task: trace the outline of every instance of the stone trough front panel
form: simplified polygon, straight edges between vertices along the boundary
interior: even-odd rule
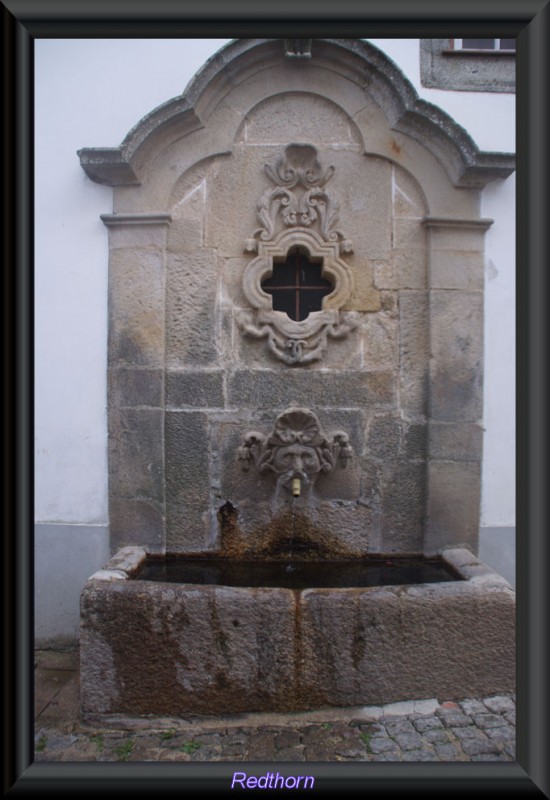
[[[446,551],[444,558],[467,580],[445,583],[358,589],[314,589],[299,591],[274,588],[235,588],[133,581],[136,565],[146,557],[140,548],[126,548],[130,555],[119,554],[86,584],[82,596],[81,663],[81,695],[83,716],[221,714],[257,711],[286,711],[328,706],[375,705],[413,698],[452,699],[514,691],[515,596],[508,584],[465,550]]]
[[[85,590],[82,606],[82,707],[84,712],[173,715],[192,713],[235,713],[252,710],[289,709],[293,702],[292,691],[295,682],[293,650],[295,634],[293,593],[282,589],[237,589],[225,587],[197,586],[128,581],[107,582],[91,581]]]

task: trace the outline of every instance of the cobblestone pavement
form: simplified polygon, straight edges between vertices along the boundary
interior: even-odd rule
[[[327,761],[393,761],[408,762],[431,761],[515,761],[515,695],[503,695],[479,699],[466,699],[455,702],[432,700],[413,701],[386,706],[337,709],[291,714],[253,714],[228,717],[148,720],[125,717],[96,725],[80,720],[78,713],[77,651],[37,651],[35,658],[35,761]]]

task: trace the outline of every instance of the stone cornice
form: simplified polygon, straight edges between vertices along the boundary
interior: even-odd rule
[[[362,40],[346,39],[313,39],[310,58],[305,60],[310,69],[317,66],[337,73],[369,92],[383,110],[392,129],[411,137],[431,151],[444,168],[455,187],[481,188],[492,180],[509,176],[515,170],[515,158],[513,154],[480,151],[468,133],[444,111],[420,98],[410,82],[388,57],[374,46]],[[156,137],[175,126],[179,138],[206,126],[210,113],[235,86],[266,70],[286,62],[283,40],[251,39],[234,41],[216,53],[194,77],[183,94],[156,108],[132,129],[118,148],[84,148],[78,152],[82,166],[88,176],[96,182],[111,185],[140,185],[143,160],[155,145]],[[298,70],[304,65],[297,58],[294,64]]]
[[[162,225],[169,225],[171,221],[171,215],[167,213],[135,213],[131,214],[125,213],[103,214],[99,216],[107,227],[127,226]]]
[[[438,217],[432,216],[426,216],[422,221],[423,225],[428,228],[456,228],[486,230],[493,224],[493,220],[487,218],[475,219]]]

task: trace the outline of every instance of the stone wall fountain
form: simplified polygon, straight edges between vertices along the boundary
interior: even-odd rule
[[[114,212],[101,216],[109,231],[109,449],[111,561],[88,581],[82,593],[81,676],[83,715],[222,713],[390,702],[409,698],[474,696],[514,690],[514,595],[508,584],[477,560],[481,450],[484,233],[491,221],[479,218],[480,188],[514,169],[510,155],[480,153],[464,131],[437,108],[419,100],[408,82],[379,50],[360,40],[313,40],[307,60],[294,56],[277,40],[235,41],[210,60],[182,95],[158,108],[133,128],[119,148],[80,150],[81,165],[92,179],[114,186]]]

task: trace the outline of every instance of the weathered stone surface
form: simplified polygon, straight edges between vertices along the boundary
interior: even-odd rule
[[[427,206],[424,194],[417,180],[408,172],[403,169],[398,165],[394,163],[393,168],[393,213],[395,217],[405,217],[422,218],[427,212]]]
[[[514,682],[514,594],[496,582],[490,592],[469,581],[415,586],[365,589],[308,589],[297,593],[283,589],[243,589],[132,581],[123,579],[115,581],[90,580],[82,593],[82,701],[85,714],[136,713],[140,714],[233,713],[248,710],[295,710],[325,705],[388,704],[405,697],[486,696],[491,692],[509,692]],[[441,708],[442,717],[467,753],[466,742],[477,753],[496,752],[493,744],[468,717],[465,727],[457,718],[457,710]],[[384,719],[386,733],[398,739],[401,749],[415,748],[423,742],[409,722]],[[445,742],[439,730],[426,731],[429,741]],[[303,743],[315,745],[309,732]],[[313,725],[320,737],[327,731]],[[502,731],[495,739],[504,741]]]
[[[137,573],[143,564],[146,558],[146,551],[143,547],[135,546],[129,546],[120,549],[111,557],[105,568],[111,570],[122,570],[128,576],[132,576]]]
[[[111,582],[112,581],[125,580],[127,577],[126,573],[122,570],[106,569],[99,570],[91,576],[90,580]]]
[[[125,408],[112,410],[109,419],[109,460],[112,476],[110,488],[114,495],[130,498],[134,497],[147,498],[160,502],[163,497],[162,413],[160,409]]]
[[[485,754],[499,754],[499,748],[496,743],[486,737],[482,738],[469,738],[461,742],[463,751],[469,756],[473,756]]]
[[[394,246],[397,250],[408,252],[415,250],[425,250],[427,245],[426,236],[426,231],[422,224],[422,218],[396,218],[394,221],[393,240]]]
[[[398,365],[398,324],[392,313],[381,312],[374,315],[369,315],[365,318],[361,327],[361,334],[363,349],[363,367],[368,370],[395,370]]]
[[[242,133],[243,140],[247,143],[279,143],[284,145],[293,141],[301,142],[350,144],[361,143],[350,123],[348,117],[340,108],[330,101],[318,95],[286,92],[269,99],[255,107],[251,113],[247,115]]]
[[[374,312],[380,310],[381,304],[380,292],[377,288],[372,286],[372,282],[367,282],[363,274],[359,274],[356,278],[354,284],[354,290],[349,300],[342,306],[343,310],[367,312]]]
[[[476,552],[479,532],[480,486],[480,465],[476,462],[431,461],[428,465],[429,494],[427,502],[428,506],[428,521],[425,540],[425,548],[427,552],[434,551],[441,548],[462,545]]]
[[[394,277],[394,287],[405,289],[426,289],[428,284],[428,254],[426,249],[419,249],[403,250],[397,249],[393,251],[392,257],[394,266],[393,271]]]
[[[280,589],[239,590],[222,587],[194,587],[125,581],[120,591],[103,591],[103,583],[88,582],[82,596],[81,691],[83,712],[184,715],[190,713],[216,714],[273,708],[290,709],[301,701],[295,695],[294,654],[294,604],[292,592]]]
[[[207,200],[209,212],[206,219],[204,246],[216,249],[227,258],[242,258],[245,240],[258,228],[256,204],[263,191],[272,186],[264,171],[264,164],[274,162],[281,154],[281,144],[248,146],[243,143],[235,145],[230,159],[221,159],[212,164],[207,184]]]
[[[452,728],[459,727],[465,727],[472,726],[473,724],[472,718],[468,715],[457,712],[452,712],[450,713],[441,715],[441,719],[443,719],[445,725]]]
[[[502,719],[499,714],[494,714],[486,713],[477,715],[473,718],[476,725],[481,729],[500,728],[502,727]]]
[[[402,435],[402,422],[400,418],[388,415],[376,416],[372,419],[368,428],[368,433],[366,439],[366,446],[369,457],[384,460],[395,460],[400,454]]]
[[[428,305],[426,293],[419,291],[399,291],[400,322],[400,396],[403,412],[413,418],[422,417],[427,413],[428,397]]]
[[[467,715],[472,715],[481,713],[485,713],[486,709],[484,705],[481,701],[474,699],[466,699],[460,702],[460,706]]]
[[[417,424],[413,423],[408,426],[405,436],[405,453],[407,458],[424,460],[427,456],[427,426],[423,424]]]
[[[315,494],[324,500],[339,500],[343,501],[352,500],[356,500],[360,497],[361,476],[358,460],[351,458],[345,467],[340,463],[336,465],[332,472],[320,474],[315,483]]]
[[[431,286],[435,289],[458,289],[468,291],[482,291],[484,279],[484,257],[482,252],[470,252],[446,250],[432,250],[430,260]]]
[[[348,211],[345,217],[341,214],[341,226],[345,227],[346,233],[353,241],[355,252],[368,259],[379,260],[389,258],[391,246],[391,191],[392,169],[390,164],[381,158],[366,157],[362,164],[352,152],[342,152],[337,165],[341,188],[340,193],[342,207]],[[357,181],[365,187],[367,191],[357,192]]]
[[[185,186],[181,185],[178,187],[180,192],[185,191],[185,195],[179,202],[177,208],[172,215],[172,219],[167,240],[167,252],[177,255],[195,253],[203,246],[206,214],[206,178],[197,175],[195,184],[190,186],[188,177]]]
[[[415,732],[411,733],[396,734],[395,738],[400,748],[404,751],[415,751],[422,746],[422,737],[418,733]]]
[[[376,737],[371,740],[369,744],[371,752],[377,755],[383,753],[397,753],[399,749],[396,743],[392,739],[385,737]]]
[[[510,697],[504,696],[496,696],[483,699],[484,705],[492,712],[496,713],[511,712],[515,712],[515,703]]]
[[[206,548],[206,533],[209,528],[210,486],[210,470],[208,454],[209,433],[206,414],[199,412],[167,412],[165,416],[166,492],[166,510],[167,546],[170,551],[201,550]]]
[[[455,744],[451,743],[445,743],[441,744],[435,743],[434,748],[435,752],[439,759],[443,760],[448,761],[460,760],[459,750]]]
[[[431,459],[459,461],[480,461],[482,456],[483,438],[483,430],[480,425],[455,423],[444,423],[432,422],[429,426],[429,455]]]
[[[435,730],[443,728],[441,721],[437,717],[433,716],[433,717],[422,718],[414,720],[413,723],[414,726],[418,732],[423,733],[430,730]]]
[[[409,720],[401,720],[390,721],[386,722],[385,726],[388,733],[393,739],[399,734],[412,734],[416,733],[416,732],[412,724]]]
[[[398,286],[397,275],[393,259],[389,259],[384,261],[377,261],[373,262],[373,285],[377,288],[382,290],[387,289],[396,289]]]
[[[304,688],[312,695],[318,705],[359,702],[379,704],[410,697],[481,695],[496,681],[513,687],[514,659],[509,646],[514,640],[514,612],[513,595],[505,591],[490,593],[472,591],[468,586],[440,584],[426,587],[362,590],[305,591],[302,595],[301,607],[303,660],[302,671]]]
[[[167,232],[171,224],[172,219],[170,213],[153,214],[102,214],[101,219],[108,228],[109,242],[110,251],[123,250],[130,248],[146,248],[150,250],[157,250],[160,254],[166,246]]]
[[[111,367],[108,372],[109,390],[109,402],[112,407],[118,408],[126,406],[146,406],[161,407],[163,375],[161,370],[153,370],[145,368]]]
[[[169,255],[167,262],[166,331],[166,363],[168,368],[210,366],[215,366],[218,360],[217,329],[216,315],[219,271],[219,259],[215,252],[206,248],[197,252],[181,255]]]
[[[293,404],[297,404],[315,408],[338,407],[348,408],[353,407],[361,408],[367,405],[387,406],[396,403],[394,377],[391,372],[358,372],[334,373],[334,380],[330,380],[330,373],[313,371],[289,371],[283,380],[278,372],[267,370],[256,372],[245,370],[239,370],[228,377],[228,405],[238,408],[269,408],[281,410]]]
[[[343,556],[347,552],[351,555],[379,552],[380,548],[380,541],[376,514],[362,502],[340,502],[333,503],[325,502],[319,504],[315,511],[314,519],[316,524],[321,531],[326,531],[327,535],[334,544],[342,548]]]
[[[185,371],[170,371],[166,373],[165,403],[167,407],[176,408],[188,407],[192,408],[207,407],[211,408],[224,407],[224,396],[223,387],[225,374],[221,371],[206,371],[198,372],[187,370]]]
[[[487,728],[486,733],[490,739],[496,742],[508,743],[515,741],[515,729],[511,726],[502,726],[501,724],[499,728],[495,726]]]
[[[413,462],[397,461],[392,464],[386,463],[383,468],[381,485],[382,501],[382,549],[386,552],[418,552],[422,550],[426,495],[426,467],[424,462]]]
[[[109,273],[109,361],[110,365],[131,364],[140,366],[161,367],[164,358],[164,263],[162,251],[155,248],[133,248],[111,250]]]
[[[454,224],[441,222],[435,225],[428,221],[431,246],[436,251],[458,251],[466,253],[483,253],[484,249],[485,232],[491,221],[487,220],[482,224],[478,221],[468,222],[468,220],[458,221]]]
[[[125,498],[111,495],[109,505],[111,547],[116,548],[137,544],[142,546],[149,552],[165,552],[165,537],[163,507],[162,503],[140,498]]]
[[[445,421],[478,422],[482,416],[483,309],[482,293],[438,290],[430,293],[431,344],[432,360],[431,367],[430,390],[431,413],[434,420]]]
[[[239,257],[229,258],[225,259],[223,267],[223,287],[228,299],[237,307],[247,309],[249,305],[244,294],[242,284],[244,271],[253,256],[249,254],[245,255],[241,254]]]

